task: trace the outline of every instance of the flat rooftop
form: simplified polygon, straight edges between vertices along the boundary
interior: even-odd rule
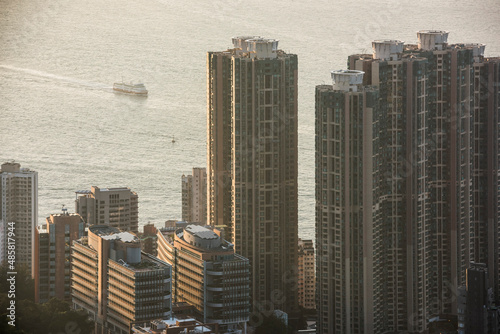
[[[164,236],[167,242],[168,242],[173,246],[174,243],[173,236],[174,235],[181,240],[189,244],[185,237],[185,232],[196,236],[206,240],[213,240],[220,239],[220,246],[213,246],[209,248],[195,246],[194,244],[189,246],[199,250],[205,253],[216,252],[227,252],[232,254],[237,255],[234,251],[234,245],[226,240],[220,237],[212,230],[208,227],[206,227],[195,225],[190,225],[185,228],[179,228],[173,233],[161,230],[160,230]],[[193,227],[195,228],[188,232],[188,227]]]
[[[94,187],[95,189],[100,191],[101,192],[121,191],[128,191],[132,192],[130,188],[126,187],[105,188]],[[76,190],[75,193],[80,194],[91,194],[92,192],[92,190]]]
[[[189,225],[185,227],[185,231],[202,239],[209,240],[218,239],[219,237],[215,232],[205,227],[196,225]]]
[[[129,263],[125,261],[121,260],[115,261],[117,262],[123,266],[134,271],[135,272],[142,272],[149,271],[157,269],[162,269],[169,266],[168,265],[168,264],[162,262],[157,259],[154,259],[142,253],[141,256],[141,262],[137,263]]]
[[[90,231],[105,240],[120,240],[124,242],[140,242],[136,235],[129,232],[123,232],[116,228],[111,226],[105,225],[96,225],[89,227]]]
[[[120,240],[124,242],[130,242],[139,241],[138,237],[133,234],[129,232],[121,232],[115,234],[102,236],[101,238],[105,240]]]
[[[80,194],[89,194],[92,192],[89,190],[76,190],[75,193]]]
[[[115,188],[98,188],[101,192],[112,191],[124,191],[126,190],[130,191],[130,188],[124,187],[117,187]]]
[[[196,331],[196,333],[209,333],[213,332],[209,327],[200,322],[193,318],[180,319],[172,316],[172,319],[159,319],[151,321],[157,325],[164,324],[166,328],[176,328],[184,326],[195,326],[191,329]],[[151,327],[142,327],[139,325],[135,325],[135,327],[144,331],[148,333],[153,333]]]

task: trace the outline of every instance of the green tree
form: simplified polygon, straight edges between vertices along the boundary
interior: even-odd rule
[[[11,334],[25,334],[25,332],[15,327],[8,324],[9,319],[4,315],[2,315],[0,319],[0,333]]]
[[[267,334],[271,333],[276,334],[293,334],[293,329],[285,324],[282,320],[278,318],[274,314],[264,318],[263,323],[256,328],[254,334]]]
[[[53,298],[44,304],[36,304],[30,301],[24,301],[20,302],[17,312],[18,316],[18,323],[16,320],[16,327],[28,333],[38,334],[59,333],[86,334],[92,332],[94,325],[88,318],[87,314],[83,312],[71,310],[69,304],[56,298]]]
[[[30,300],[23,300],[16,302],[16,328],[20,329],[27,333],[42,333],[39,331],[45,328],[45,320],[41,317],[39,305]]]
[[[94,324],[89,319],[85,312],[71,310],[69,304],[63,301],[54,298],[43,304],[36,304],[34,301],[34,281],[31,277],[31,272],[25,267],[16,267],[16,275],[8,274],[8,266],[2,264],[0,267],[0,333],[25,334],[54,334],[58,333],[87,334],[93,332]],[[11,301],[15,301],[15,327],[9,324],[8,311]],[[7,279],[15,275],[15,297],[9,297],[10,283]]]
[[[16,266],[15,270],[16,274],[7,274],[10,272],[6,263],[3,263],[0,267],[0,333],[11,333],[15,334],[30,333],[21,329],[19,325],[19,311],[24,312],[25,301],[31,306],[26,311],[28,314],[34,311],[33,316],[36,316],[37,312],[36,304],[34,306],[34,281],[31,277],[31,271],[25,266]],[[10,319],[6,316],[11,313],[6,309],[11,305],[11,301],[15,301],[15,327],[9,324]],[[11,277],[15,283],[13,291],[11,291]],[[33,317],[28,319],[30,323],[36,320]],[[10,295],[14,292],[14,296]]]
[[[16,274],[9,274],[8,265],[5,263],[0,266],[0,293],[8,293],[10,289],[11,283],[6,279],[14,277],[15,283],[15,300],[29,300],[34,301],[34,280],[31,276],[31,272],[29,268],[25,266],[16,266],[15,270]]]
[[[48,319],[47,323],[48,333],[73,333],[75,334],[80,333],[82,334],[91,333],[94,325],[88,318],[87,314],[82,311],[77,311],[71,310],[69,304],[56,298],[53,298],[46,303],[42,305],[41,313],[43,318]]]

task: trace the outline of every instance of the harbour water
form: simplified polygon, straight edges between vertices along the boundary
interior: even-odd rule
[[[76,190],[89,189],[93,185],[101,187],[129,187],[139,194],[139,224],[153,223],[161,227],[166,219],[181,219],[181,175],[191,173],[191,167],[206,167],[206,52],[226,49],[231,46],[231,37],[238,35],[257,35],[280,40],[280,49],[299,55],[299,233],[301,238],[314,239],[314,86],[330,82],[330,69],[345,69],[348,54],[371,52],[371,41],[377,39],[399,39],[409,43],[416,42],[416,31],[423,29],[450,30],[449,43],[474,42],[486,44],[486,56],[500,56],[500,1],[439,0],[404,1],[292,0],[263,1],[223,0],[206,1],[140,0],[131,2],[86,0],[82,1],[42,0],[28,1],[0,0],[0,162],[14,160],[39,172],[39,224],[51,213],[59,213],[63,204],[72,209]],[[123,79],[144,82],[150,94],[147,98],[113,93],[112,84]]]

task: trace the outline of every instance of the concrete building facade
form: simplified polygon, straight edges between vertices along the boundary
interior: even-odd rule
[[[273,308],[279,308],[289,312],[295,312],[298,306],[297,291],[297,242],[298,238],[297,213],[297,56],[278,49],[278,41],[256,37],[237,37],[233,39],[234,48],[220,52],[207,52],[207,123],[208,127],[207,144],[208,220],[211,226],[225,225],[226,237],[234,243],[236,252],[250,260],[252,271],[252,299],[255,311],[259,311],[261,303],[272,300]],[[280,298],[271,297],[278,292]]]
[[[75,211],[80,214],[88,226],[105,224],[126,231],[131,231],[138,234],[138,198],[137,193],[132,191],[128,188],[102,188],[92,186],[90,191],[82,190],[76,192]]]
[[[15,266],[26,266],[34,277],[34,271],[31,260],[35,257],[34,248],[35,229],[38,223],[38,172],[25,168],[21,168],[20,163],[10,162],[6,162],[1,165],[0,172],[0,263],[8,259],[8,250],[9,245],[15,245]],[[9,239],[8,232],[14,232],[14,236]]]
[[[191,223],[199,223],[203,225],[207,225],[207,181],[206,168],[193,168],[192,175],[187,175],[189,176],[182,175],[182,220]]]
[[[169,318],[171,314],[171,266],[155,257],[142,252],[139,239],[133,233],[123,232],[108,225],[94,225],[89,227],[88,236],[74,242],[72,248],[72,302],[74,309],[84,309],[96,323],[96,333],[130,333],[131,327],[136,322],[146,323],[159,318]]]
[[[199,320],[205,323],[217,323],[224,329],[237,329],[245,324],[249,320],[250,310],[250,275],[249,260],[235,253],[233,245],[222,239],[215,229],[194,225],[189,225],[184,228],[180,228],[175,230],[165,229],[158,231],[158,257],[173,266],[173,295],[174,303],[186,302],[195,307],[197,311]]]
[[[471,263],[466,271],[466,282],[465,286],[461,287],[458,303],[458,334],[475,333],[497,333],[500,329],[500,310],[495,303],[494,288],[489,281],[488,269],[486,265],[481,263]]]
[[[498,157],[497,115],[498,111],[498,88],[494,83],[498,76],[498,60],[483,58],[484,46],[477,44],[447,44],[448,31],[419,31],[417,44],[413,45],[393,40],[373,41],[373,54],[353,55],[348,59],[349,70],[365,72],[362,82],[366,89],[371,85],[378,95],[378,116],[372,118],[366,110],[361,114],[345,108],[354,91],[344,92],[336,102],[320,92],[325,89],[318,85],[316,114],[317,210],[318,327],[320,333],[328,333],[333,323],[328,319],[339,314],[343,333],[425,332],[435,317],[457,314],[457,290],[465,281],[465,274],[470,262],[479,259],[498,262],[498,216],[496,172]],[[345,290],[346,284],[335,285],[335,270],[339,268],[347,273],[341,280],[359,275],[358,286],[352,285]],[[338,107],[353,130],[337,129],[334,120]],[[336,137],[340,138],[340,167],[329,155],[337,156]],[[331,232],[337,219],[344,230],[354,234]],[[334,311],[338,299],[345,300],[343,311]],[[362,316],[359,328],[352,327],[358,322],[352,315]],[[335,178],[337,169],[340,182],[336,190]],[[346,263],[354,272],[348,277]],[[335,96],[341,89],[330,88]],[[361,175],[363,182],[355,186]],[[352,225],[361,216],[362,222]],[[335,291],[329,297],[325,291]]]
[[[303,240],[299,238],[298,241],[298,291],[299,305],[306,309],[316,309],[315,298],[316,287],[315,266],[315,252],[312,240]]]
[[[378,134],[374,124],[379,115],[378,104],[378,91],[362,86],[364,72],[351,70],[332,71],[333,85],[316,86],[316,262],[317,292],[316,305],[318,312],[318,333],[370,333],[367,323],[372,321],[373,308],[365,305],[370,296],[367,292],[373,285],[373,258],[372,250],[366,246],[373,242],[373,213],[371,209],[376,205],[370,195],[377,178],[373,174],[374,157],[373,147],[378,143]]]
[[[35,256],[34,260],[35,280],[35,302],[39,303],[43,303],[47,302],[54,297],[71,303],[71,243],[85,236],[85,224],[82,218],[79,214],[70,214],[66,211],[61,214],[53,214],[46,218],[46,224],[38,227],[35,231]]]
[[[485,58],[480,55],[485,46],[476,44],[474,48],[474,75],[473,79],[474,85],[473,98],[474,102],[472,114],[473,153],[472,158],[473,164],[472,173],[472,219],[470,231],[475,235],[471,240],[471,254],[468,260],[486,264],[488,268],[488,279],[491,284],[496,300],[496,304],[500,305],[500,219],[500,156],[491,152],[500,152],[500,57]]]
[[[149,224],[144,225],[142,235],[141,232],[138,236],[141,242],[141,245],[142,251],[154,256],[157,256],[157,230],[155,226],[153,224],[149,223]]]

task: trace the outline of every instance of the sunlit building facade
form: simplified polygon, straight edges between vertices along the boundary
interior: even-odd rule
[[[71,303],[71,243],[85,236],[85,223],[80,215],[65,211],[61,214],[53,214],[46,218],[46,224],[38,227],[35,231],[35,256],[34,260],[35,282],[35,302],[39,303],[43,303],[47,302],[54,297]]]
[[[22,265],[31,270],[32,276],[34,276],[34,270],[32,260],[36,255],[34,249],[35,230],[38,223],[38,172],[25,168],[21,168],[20,163],[10,162],[6,162],[1,165],[0,172],[0,262],[11,260],[8,256],[8,246],[15,247],[15,259],[12,264],[18,267]],[[10,242],[8,232],[13,232],[10,237]]]
[[[87,225],[98,225],[102,224],[114,227],[124,231],[131,231],[138,234],[138,197],[137,193],[125,187],[117,188],[100,188],[92,185],[91,190],[80,190],[76,192],[75,208],[75,212],[79,213],[83,218]]]
[[[351,55],[348,60],[349,71],[364,71],[361,86],[378,92],[373,111],[378,110],[378,116],[373,117],[367,110],[369,98],[354,110],[353,90],[330,89],[331,93],[318,85],[316,99],[316,122],[317,276],[318,328],[320,333],[329,333],[333,330],[349,333],[424,332],[432,320],[440,316],[457,315],[457,289],[464,285],[466,271],[471,261],[482,262],[498,267],[498,172],[498,58],[484,59],[484,44],[448,44],[448,31],[419,31],[416,45],[394,40],[373,41],[373,54]],[[498,269],[488,273],[498,283]],[[337,108],[340,112],[341,127],[337,128]]]
[[[378,90],[362,86],[364,72],[351,70],[332,71],[333,84],[316,86],[316,264],[317,290],[316,307],[318,311],[317,329],[319,333],[365,333],[372,316],[373,308],[365,304],[369,298],[369,292],[373,284],[373,257],[371,244],[373,240],[373,224],[376,214],[373,209],[376,205],[377,178],[373,170],[378,152],[373,151],[379,141],[376,120],[379,116],[378,101]]]
[[[298,253],[298,290],[299,306],[306,309],[315,309],[315,289],[316,285],[315,276],[315,255],[314,246],[312,240],[303,240],[299,238],[298,243],[299,250]]]
[[[182,220],[191,223],[199,223],[206,226],[207,218],[207,185],[206,168],[193,168],[192,175],[182,175]]]
[[[252,273],[252,300],[257,312],[260,304],[272,300],[273,307],[290,312],[296,311],[298,306],[297,291],[297,242],[298,238],[297,213],[297,56],[278,49],[278,41],[257,37],[235,37],[233,41],[234,48],[219,52],[207,52],[207,123],[208,127],[207,144],[208,214],[208,223],[213,226],[226,225],[226,236],[235,246],[235,251],[250,260]],[[280,298],[271,298],[276,292]]]
[[[139,239],[132,233],[124,232],[107,225],[95,225],[88,228],[88,236],[74,242],[72,248],[72,302],[74,309],[84,309],[96,323],[96,333],[109,333],[128,334],[132,324],[137,322],[146,323],[155,319],[171,317],[171,266],[155,257],[142,252]]]
[[[205,323],[216,323],[226,329],[237,329],[245,326],[250,314],[250,269],[248,259],[236,254],[232,244],[222,239],[218,230],[196,225],[188,225],[184,228],[180,228],[175,230],[165,229],[158,231],[158,257],[164,261],[172,265],[173,281],[173,298],[175,303],[186,302],[196,307],[198,319]]]

